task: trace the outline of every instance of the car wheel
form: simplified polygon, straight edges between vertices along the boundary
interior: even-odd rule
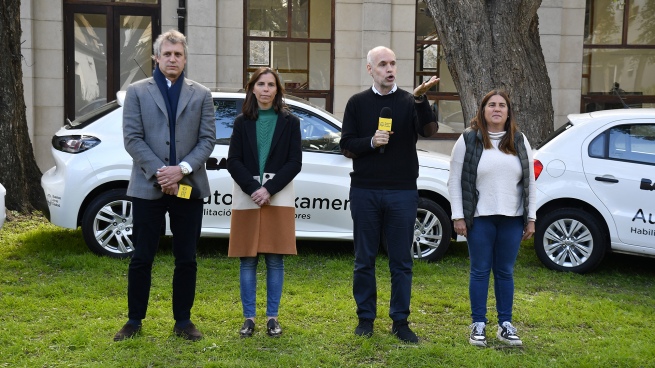
[[[132,208],[132,203],[126,193],[126,189],[112,189],[99,195],[90,202],[85,211],[82,220],[82,232],[86,243],[90,250],[97,254],[117,258],[125,258],[131,256],[134,250],[132,239],[133,213]]]
[[[451,239],[451,226],[449,217],[443,208],[433,201],[425,198],[419,198],[416,221],[415,220],[414,235],[411,250],[414,259],[419,259],[429,261],[437,261],[443,257],[449,246]],[[387,244],[386,239],[382,235],[382,249],[387,252]]]
[[[598,220],[592,215],[580,209],[574,208],[562,208],[549,213],[537,219],[534,242],[536,253],[541,262],[549,269],[579,273],[588,272],[596,268],[603,258],[606,250],[605,238],[601,229],[597,224]]]

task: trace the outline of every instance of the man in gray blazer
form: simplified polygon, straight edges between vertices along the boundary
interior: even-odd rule
[[[124,104],[123,123],[124,146],[133,159],[133,166],[127,194],[132,197],[134,254],[129,265],[128,278],[128,321],[114,337],[115,342],[135,336],[141,330],[141,321],[146,315],[151,283],[151,272],[165,215],[169,214],[175,260],[175,268],[173,278],[173,314],[175,321],[173,330],[176,335],[192,341],[200,340],[202,335],[191,321],[190,312],[194,302],[197,270],[196,249],[201,230],[203,211],[203,198],[211,195],[205,165],[214,147],[215,139],[215,125],[213,103],[209,89],[184,77],[187,52],[186,36],[175,30],[171,30],[159,36],[154,44],[154,58],[157,64],[152,77],[136,82],[128,87]]]

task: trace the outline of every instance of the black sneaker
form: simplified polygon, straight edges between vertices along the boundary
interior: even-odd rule
[[[515,327],[508,321],[504,321],[498,328],[497,334],[497,338],[501,341],[509,345],[514,346],[522,346],[522,342],[516,333],[517,331]]]
[[[252,336],[254,332],[255,326],[255,325],[254,321],[250,319],[246,319],[244,323],[239,332],[241,338],[253,337]]]
[[[267,334],[271,337],[279,337],[282,333],[282,329],[279,323],[276,319],[272,318],[268,320],[267,325]]]
[[[373,327],[374,321],[373,319],[359,318],[359,323],[354,332],[356,336],[368,337],[372,336],[373,332]]]
[[[469,340],[469,344],[476,346],[485,347],[487,346],[486,335],[486,326],[485,322],[475,322],[468,327],[471,329]]]
[[[418,338],[414,332],[410,329],[408,321],[406,319],[404,320],[394,321],[392,327],[392,333],[400,340],[404,342],[411,343],[418,343]]]

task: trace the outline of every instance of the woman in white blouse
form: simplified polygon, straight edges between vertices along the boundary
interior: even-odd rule
[[[536,216],[533,162],[530,143],[518,129],[507,93],[502,90],[491,90],[483,99],[476,115],[471,121],[471,127],[466,129],[457,141],[452,152],[448,185],[451,201],[452,217],[456,233],[467,238],[470,261],[469,292],[472,322],[469,343],[478,346],[486,346],[487,301],[490,273],[493,269],[498,323],[497,338],[508,345],[523,345],[512,322],[512,314],[514,290],[513,271],[521,241],[533,236]]]

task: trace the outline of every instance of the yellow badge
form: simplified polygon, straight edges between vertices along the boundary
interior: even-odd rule
[[[191,186],[183,184],[180,184],[179,187],[177,197],[185,199],[189,199],[191,194],[192,188]]]

